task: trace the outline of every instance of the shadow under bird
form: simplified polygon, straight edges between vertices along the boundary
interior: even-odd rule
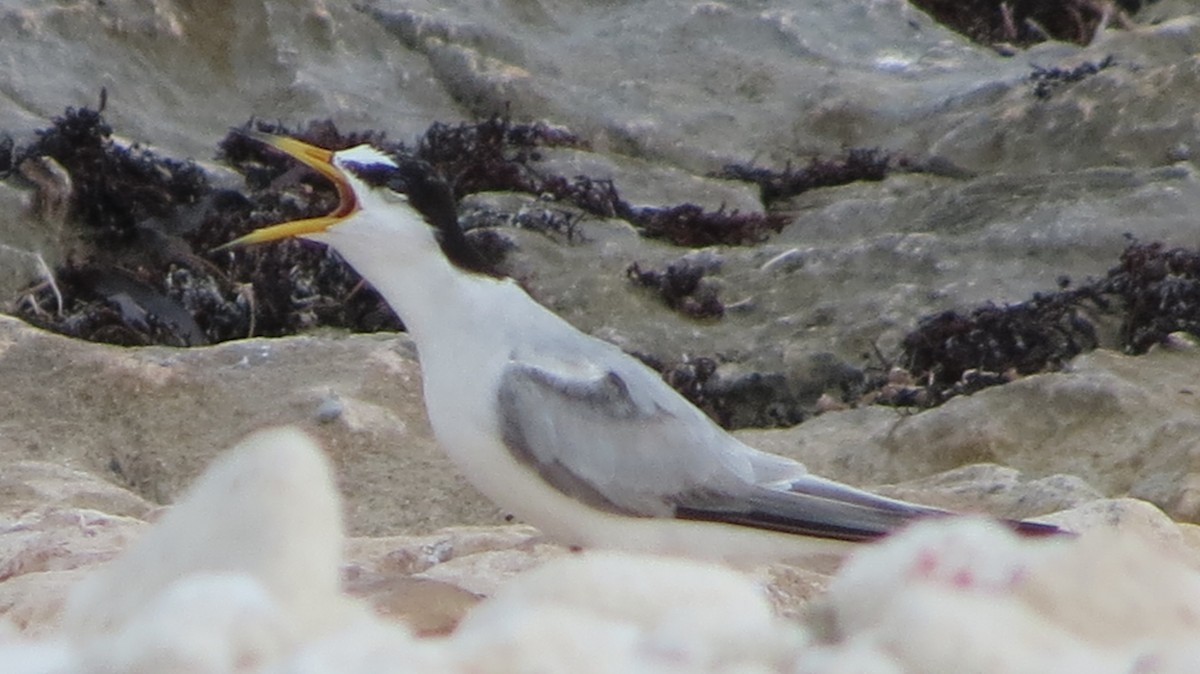
[[[328,215],[261,228],[222,247],[299,237],[329,245],[373,285],[404,322],[419,352],[427,411],[436,439],[468,479],[492,501],[567,545],[678,554],[707,559],[766,561],[845,551],[847,544],[879,538],[918,518],[950,516],[947,511],[879,496],[810,473],[799,462],[749,447],[727,433],[663,381],[658,374],[613,345],[583,333],[535,301],[512,280],[494,275],[459,229],[452,189],[425,162],[387,155],[365,144],[335,153],[288,137],[246,132],[250,136],[295,158],[333,182],[340,201]],[[1002,520],[1002,524],[1026,535],[1059,534],[1051,524]]]

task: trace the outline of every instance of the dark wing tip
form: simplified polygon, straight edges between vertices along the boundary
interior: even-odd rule
[[[793,535],[848,542],[865,542],[879,539],[888,534],[886,530],[851,526],[843,526],[823,521],[784,516],[758,511],[715,510],[678,505],[673,512],[676,519],[735,525]]]
[[[1076,536],[1074,533],[1051,524],[1020,520],[1002,520],[1002,523],[1014,532],[1026,537],[1036,538],[1056,536]]]
[[[811,500],[797,507],[781,512],[770,507],[740,507],[731,503],[676,503],[674,514],[675,518],[736,525],[795,535],[850,542],[869,542],[889,536],[920,520],[953,518],[960,515],[952,512],[915,506],[911,509],[868,507],[854,504],[822,502],[818,500]],[[1076,535],[1051,524],[1017,520],[999,519],[999,523],[1021,536],[1030,538],[1071,537]]]

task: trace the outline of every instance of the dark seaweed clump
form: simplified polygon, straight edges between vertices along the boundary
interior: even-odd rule
[[[1166,343],[1171,333],[1182,332],[1200,336],[1200,250],[1179,247],[1168,248],[1160,242],[1140,243],[1135,241],[1121,254],[1120,263],[1098,284],[1106,295],[1119,299],[1123,308],[1120,335],[1123,346],[1127,352],[1135,354],[1144,353],[1155,345]]]
[[[718,175],[722,177],[756,183],[759,187],[762,201],[766,205],[795,196],[812,189],[842,185],[860,181],[882,181],[893,167],[893,156],[877,148],[855,148],[847,151],[844,157],[831,159],[813,158],[804,167],[794,168],[789,164],[782,172],[743,164],[731,164],[724,167]]]
[[[170,217],[177,207],[195,204],[209,189],[207,178],[202,170],[192,163],[163,158],[138,145],[122,146],[111,139],[112,129],[104,121],[100,112],[85,108],[68,108],[64,115],[55,119],[51,127],[37,133],[37,140],[30,146],[16,152],[15,162],[18,167],[31,157],[49,157],[70,175],[74,197],[71,201],[69,216],[87,227],[97,241],[109,244],[129,242],[139,235],[139,223]]]
[[[19,162],[53,160],[69,174],[68,215],[79,231],[80,242],[65,263],[53,271],[55,286],[42,282],[16,302],[15,312],[36,325],[84,339],[126,345],[164,344],[179,346],[198,345],[254,335],[279,336],[317,325],[343,326],[368,331],[401,327],[393,313],[344,263],[320,248],[295,241],[212,256],[211,249],[251,229],[287,219],[314,216],[331,208],[335,200],[330,189],[307,176],[276,186],[271,179],[291,169],[286,160],[233,132],[220,147],[227,161],[247,175],[247,193],[212,185],[205,173],[191,162],[180,162],[145,149],[118,143],[98,110],[70,109],[17,154]],[[319,142],[354,144],[356,137],[337,137],[329,125],[314,124],[303,132]]]
[[[1183,248],[1169,248],[1158,242],[1146,243],[1131,241],[1116,266],[1104,276],[1072,289],[1065,278],[1058,292],[1037,294],[1029,301],[1003,306],[989,304],[967,312],[949,311],[922,319],[916,329],[905,337],[899,361],[917,384],[895,387],[880,382],[886,401],[901,405],[934,406],[956,395],[969,393],[1025,375],[1061,369],[1071,358],[1099,346],[1095,318],[1107,314],[1118,320],[1121,349],[1130,354],[1142,354],[1155,345],[1169,343],[1171,333],[1184,332],[1200,336],[1200,250]]]
[[[690,203],[659,207],[634,206],[622,198],[614,181],[581,176],[544,175],[529,165],[539,157],[537,148],[543,146],[584,147],[583,141],[563,129],[546,125],[515,128],[504,117],[494,117],[479,124],[433,125],[418,145],[416,155],[440,168],[460,195],[490,190],[517,191],[572,205],[592,215],[624,219],[637,227],[647,237],[663,239],[680,246],[699,247],[719,244],[740,245],[759,243],[782,228],[788,220],[778,215],[719,210],[709,211]]]
[[[1101,28],[1112,25],[1125,27],[1132,23],[1126,13],[1133,13],[1154,0],[1117,0],[1113,3],[1094,0],[912,0],[912,3],[941,23],[978,43],[988,45],[1003,44],[1026,47],[1049,40],[1055,40],[1084,45],[1090,44]]]
[[[675,363],[668,363],[647,354],[634,353],[642,362],[659,373],[665,381],[721,426],[726,429],[784,427],[800,424],[808,415],[810,406],[792,391],[792,384],[783,372],[750,372],[732,376],[721,376],[717,360],[709,357],[691,357]]]
[[[921,319],[917,328],[903,339],[903,361],[917,378],[927,381],[944,399],[947,393],[967,393],[1011,377],[1061,368],[1069,359],[1098,345],[1095,327],[1085,316],[1081,304],[1086,300],[1102,300],[1086,289],[1036,296],[1027,302],[1006,306],[986,305],[965,313],[949,311]],[[1001,378],[985,376],[979,373],[994,373]]]
[[[245,177],[244,188],[214,184],[197,165],[160,156],[147,148],[117,142],[99,110],[70,109],[26,146],[0,144],[0,178],[33,180],[41,192],[59,190],[64,208],[41,210],[47,225],[71,224],[74,241],[64,263],[12,301],[12,312],[37,325],[79,338],[118,344],[197,345],[256,335],[278,336],[322,325],[368,331],[401,329],[401,323],[369,285],[327,248],[296,240],[215,253],[213,249],[256,227],[329,212],[337,198],[327,181],[235,130],[219,144],[219,157]],[[930,405],[1026,374],[1055,369],[1098,343],[1093,318],[1100,313],[1118,317],[1123,349],[1140,354],[1180,330],[1200,335],[1200,252],[1132,241],[1106,277],[1016,304],[945,313],[923,319],[895,360],[909,373],[909,384],[888,385],[892,403]],[[481,190],[519,190],[608,217],[625,217],[651,235],[672,237],[687,246],[759,241],[783,221],[768,216],[706,211],[690,204],[638,209],[623,200],[612,181],[538,174],[530,165],[543,146],[582,144],[568,131],[542,124],[516,124],[499,116],[476,124],[436,125],[412,148],[373,132],[343,133],[330,122],[315,122],[294,130],[256,120],[248,125],[259,131],[287,134],[335,150],[370,141],[391,153],[426,160],[462,195]],[[758,373],[716,378],[716,366],[697,359],[684,366],[659,369],[706,411],[725,425],[780,425],[801,420],[804,399],[782,374]],[[778,174],[743,168],[731,172],[757,182],[776,199],[792,190],[844,180],[879,179],[892,160],[872,150],[840,159]],[[633,281],[660,289],[667,303],[690,315],[716,318],[724,311],[714,287],[704,284],[704,270],[683,265],[660,271],[630,267]],[[500,259],[510,243],[485,229],[476,238]],[[575,221],[544,214],[536,216],[569,233]]]
[[[618,215],[638,226],[644,236],[666,240],[676,245],[691,247],[704,247],[714,245],[745,245],[764,242],[772,232],[779,232],[788,221],[787,217],[772,213],[742,213],[735,210],[727,212],[722,208],[716,211],[707,211],[694,204],[682,204],[671,207],[632,207],[622,201],[622,207]]]
[[[1072,68],[1043,68],[1035,66],[1029,80],[1033,85],[1033,94],[1038,98],[1044,100],[1050,98],[1055,91],[1069,84],[1083,80],[1104,70],[1115,64],[1114,56],[1110,55],[1097,62],[1087,62]]]
[[[40,209],[53,227],[67,225],[75,240],[68,260],[12,301],[12,312],[39,326],[83,339],[126,345],[198,345],[251,336],[279,336],[318,326],[342,327],[360,331],[397,330],[403,326],[374,290],[330,250],[298,240],[213,253],[213,249],[257,227],[328,212],[336,205],[337,194],[326,180],[235,129],[219,142],[216,157],[244,176],[244,189],[214,184],[197,164],[163,156],[145,147],[117,142],[100,109],[70,108],[29,143],[17,148],[5,139],[2,177],[33,181],[41,200],[63,206]],[[776,216],[705,210],[691,204],[635,208],[623,199],[612,181],[542,174],[530,167],[544,147],[585,147],[585,143],[566,129],[541,123],[522,124],[497,116],[474,124],[433,124],[413,148],[390,140],[378,131],[343,132],[330,121],[315,121],[296,129],[256,119],[245,126],[263,132],[288,135],[335,151],[368,142],[392,154],[424,160],[449,182],[458,197],[486,190],[519,190],[599,215],[626,218],[649,236],[673,238],[683,245],[756,242],[783,225]],[[557,230],[572,238],[578,217],[563,209],[515,216],[514,223]],[[468,235],[495,264],[511,246],[503,236],[484,230]]]
[[[704,277],[708,270],[707,266],[691,261],[685,257],[670,263],[665,270],[660,271],[651,269],[643,270],[638,263],[632,263],[626,270],[627,277],[636,285],[654,290],[669,307],[688,317],[700,319],[719,318],[724,315],[725,307],[718,297],[718,292],[715,286],[704,282]]]

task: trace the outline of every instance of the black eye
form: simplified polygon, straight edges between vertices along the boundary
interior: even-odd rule
[[[411,203],[406,193],[389,186],[378,192],[386,202],[394,204],[399,203]]]
[[[393,171],[391,175],[384,185],[392,191],[404,194],[408,192],[410,188],[410,181],[405,179],[400,171]]]

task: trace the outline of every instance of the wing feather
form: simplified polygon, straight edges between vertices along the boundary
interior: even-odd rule
[[[610,511],[649,517],[671,517],[674,510],[673,495],[707,486],[724,490],[753,480],[753,467],[747,457],[723,450],[725,444],[741,445],[638,362],[607,358],[615,366],[603,371],[572,368],[570,362],[557,366],[543,357],[535,362],[513,360],[503,372],[498,397],[502,436],[506,446],[518,460],[536,469],[551,485],[571,496]]]
[[[809,474],[802,465],[787,458],[760,452],[738,442],[663,382],[658,375],[610,345],[597,342],[591,346],[604,351],[557,359],[544,354],[511,360],[502,375],[498,398],[503,442],[515,458],[534,469],[555,489],[601,510],[637,517],[668,517],[725,523],[839,540],[868,540],[885,534],[916,517],[948,515],[945,511],[889,499]]]

